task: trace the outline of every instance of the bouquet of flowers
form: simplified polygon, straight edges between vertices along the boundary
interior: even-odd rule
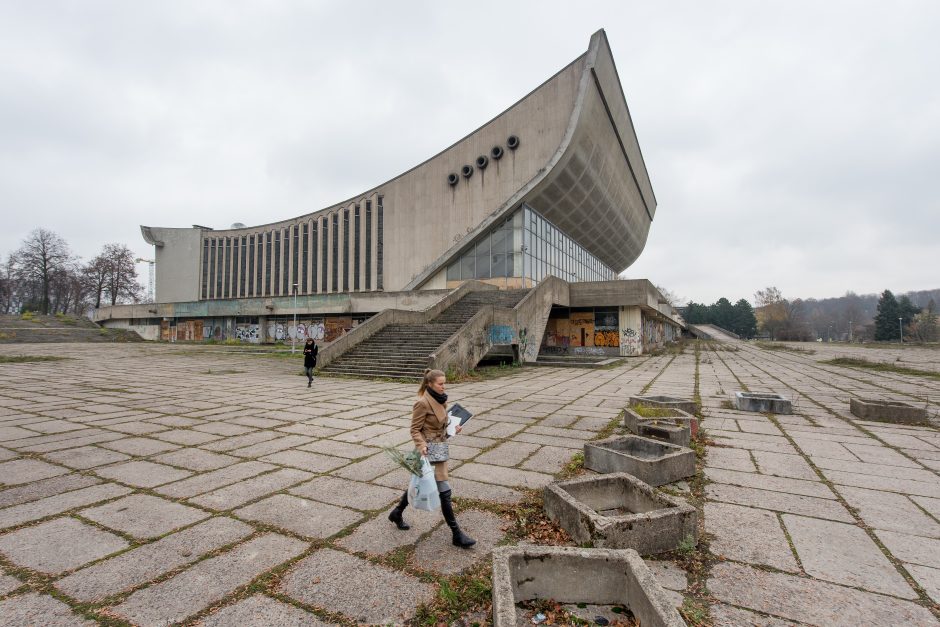
[[[391,447],[383,447],[383,449],[390,458],[413,475],[421,478],[422,472],[421,453],[416,449],[409,453],[404,454],[398,449]]]

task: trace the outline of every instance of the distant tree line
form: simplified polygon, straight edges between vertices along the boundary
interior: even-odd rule
[[[897,299],[889,289],[877,297],[861,297],[850,292],[844,297],[822,301],[785,298],[777,287],[769,287],[755,294],[759,334],[774,340],[809,341],[820,339],[828,341],[900,341],[902,331],[906,341],[930,342],[939,341],[936,302],[929,292],[916,292],[923,304],[918,304],[907,294]],[[874,303],[874,317],[867,313],[865,304],[869,299]],[[819,303],[838,303],[838,307],[821,308]]]
[[[874,319],[873,338],[878,341],[898,341],[902,338],[919,342],[934,342],[940,339],[938,331],[938,319],[936,302],[932,299],[928,302],[926,307],[917,307],[907,295],[896,298],[890,290],[886,290],[880,295],[877,305],[877,313]]]
[[[102,303],[111,305],[141,301],[143,291],[138,282],[134,254],[125,244],[106,244],[98,255],[86,263],[72,253],[66,241],[53,231],[40,228],[30,233],[18,249],[11,253],[0,266],[0,313],[6,314],[33,311],[45,314],[64,313],[83,314],[91,307],[100,307]]]
[[[722,297],[710,305],[701,304],[690,301],[684,309],[684,318],[688,324],[712,324],[733,332],[743,338],[753,338],[757,332],[757,320],[754,309],[746,299],[739,299],[734,305],[726,298]]]

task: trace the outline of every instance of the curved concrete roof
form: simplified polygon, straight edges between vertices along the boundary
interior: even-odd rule
[[[141,227],[145,240],[165,249],[176,248],[179,241],[187,251],[193,250],[193,237],[246,235],[297,224],[382,196],[385,215],[384,240],[386,291],[441,286],[443,268],[479,236],[526,201],[612,269],[622,272],[641,254],[657,205],[605,32],[594,33],[587,51],[498,116],[433,157],[394,178],[355,197],[322,210],[278,222],[232,230],[176,229]],[[450,186],[447,175],[457,173],[496,146],[505,147],[509,135],[520,137],[520,145],[495,162]],[[174,260],[182,270],[188,264],[196,275],[200,262],[186,254],[187,261]]]

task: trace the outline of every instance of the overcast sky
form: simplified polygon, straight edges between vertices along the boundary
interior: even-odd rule
[[[0,254],[5,258],[34,227],[54,229],[86,260],[108,242],[124,242],[144,258],[153,255],[139,234],[139,224],[178,227],[265,223],[324,208],[392,178],[448,146],[502,111],[586,50],[591,33],[603,27],[607,33],[659,204],[646,249],[624,276],[649,279],[697,302],[748,297],[763,286],[776,285],[790,298],[940,288],[940,75],[940,2],[918,2],[488,2],[152,1],[0,2]]]

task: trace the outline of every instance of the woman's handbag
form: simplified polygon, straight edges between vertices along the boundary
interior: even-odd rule
[[[428,511],[435,511],[441,508],[440,497],[438,491],[433,468],[426,457],[422,457],[421,464],[422,475],[420,477],[412,474],[408,492],[408,502],[417,509]]]
[[[427,453],[427,460],[432,463],[441,462],[446,462],[449,458],[449,447],[447,443],[441,442],[428,442],[427,445],[428,450]]]

